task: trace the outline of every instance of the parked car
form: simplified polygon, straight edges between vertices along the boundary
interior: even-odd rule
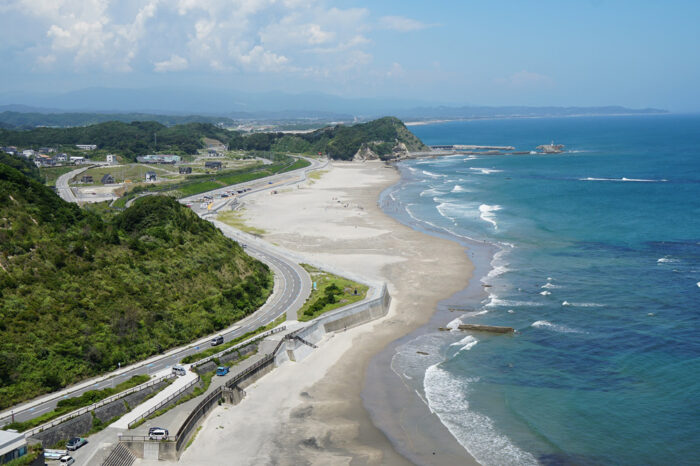
[[[168,438],[168,434],[169,434],[167,429],[156,429],[150,432],[149,433],[149,439],[154,440],[165,440]]]
[[[78,449],[88,443],[87,439],[78,437],[74,437],[69,440],[66,445],[66,449],[69,451],[74,451]]]
[[[219,376],[224,376],[229,373],[229,367],[227,366],[219,366],[216,371],[216,375]]]
[[[184,376],[186,375],[186,371],[184,367],[179,365],[175,365],[172,369],[172,373],[177,376]]]
[[[167,429],[159,427],[152,427],[150,428],[149,429],[149,435],[155,431],[159,431],[162,430],[167,432]]]
[[[211,346],[216,346],[224,343],[224,339],[223,336],[220,335],[213,338],[212,338],[211,342]]]
[[[67,465],[65,466],[71,465],[75,463],[75,459],[71,456],[70,455],[66,455],[59,458],[59,464],[62,465]]]

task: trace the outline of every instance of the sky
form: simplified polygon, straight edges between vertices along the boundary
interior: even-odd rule
[[[53,93],[92,87],[221,89],[249,92],[280,91],[290,93],[320,92],[347,97],[412,99],[439,105],[530,105],[583,106],[620,105],[636,108],[654,107],[679,112],[700,112],[700,1],[526,0],[374,0],[0,0],[0,92]]]

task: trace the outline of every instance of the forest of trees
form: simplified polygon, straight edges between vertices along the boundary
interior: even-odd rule
[[[267,298],[272,288],[271,274],[267,266],[245,254],[239,244],[227,238],[211,224],[170,198],[159,196],[144,197],[124,211],[110,217],[84,210],[61,199],[48,188],[5,163],[0,162],[0,409],[4,408],[115,368],[150,356],[226,327],[256,310]],[[29,170],[31,164],[17,157]]]

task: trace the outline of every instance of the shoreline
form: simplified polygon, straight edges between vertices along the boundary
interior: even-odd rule
[[[266,231],[265,239],[294,252],[372,280],[386,282],[392,296],[391,309],[386,317],[342,333],[327,335],[324,345],[300,362],[284,364],[250,388],[248,397],[234,408],[219,407],[208,416],[197,439],[183,455],[188,464],[215,464],[235,451],[242,464],[274,463],[282,464],[408,464],[406,457],[396,451],[397,441],[392,431],[388,431],[390,438],[373,423],[365,404],[368,398],[363,392],[366,385],[376,383],[392,392],[400,381],[378,379],[368,371],[372,360],[389,345],[421,328],[433,318],[439,302],[465,289],[474,269],[462,244],[415,230],[383,211],[377,204],[382,192],[402,181],[398,171],[375,162],[335,164],[319,179],[282,190],[277,195],[259,195],[246,202],[253,205],[245,211],[246,222]],[[410,441],[416,448],[409,460],[432,464],[477,464],[435,416],[420,415],[433,423],[420,425],[427,430],[423,438]]]

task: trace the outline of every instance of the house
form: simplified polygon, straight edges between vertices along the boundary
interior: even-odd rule
[[[78,149],[85,150],[95,150],[97,147],[97,145],[91,144],[76,144],[76,146]]]
[[[116,182],[115,181],[114,177],[110,174],[106,174],[102,177],[101,182],[103,184],[113,184]]]
[[[2,147],[0,150],[1,150],[6,153],[12,155],[16,155],[17,153],[17,152],[16,148],[12,147]]]
[[[176,155],[156,154],[151,154],[143,156],[138,156],[136,160],[140,163],[155,164],[174,164],[180,162],[180,157]]]
[[[93,183],[94,181],[93,176],[89,175],[83,175],[81,178],[81,182],[84,183]]]
[[[220,170],[222,167],[222,162],[214,161],[206,161],[205,164],[205,169],[209,169]]]
[[[56,150],[55,148],[43,147],[39,149],[39,152],[47,154],[55,152]]]
[[[192,172],[192,168],[190,167],[179,167],[179,174],[191,174]]]
[[[52,158],[47,155],[41,154],[37,154],[39,155],[35,156],[34,162],[37,167],[47,167],[54,166],[55,162]]]
[[[27,442],[24,434],[11,431],[0,430],[0,464],[4,464],[21,457],[27,454],[28,450],[27,447]]]
[[[145,175],[145,181],[148,182],[155,182],[157,178],[156,173],[153,171],[147,171]]]
[[[26,157],[27,158],[31,157],[35,155],[35,151],[31,149],[27,149],[22,151],[22,155]]]
[[[81,156],[70,156],[70,163],[72,164],[79,165],[87,162],[86,158]]]
[[[68,158],[67,154],[63,153],[59,153],[61,154],[57,154],[54,158],[55,162],[60,163],[66,162],[68,159]]]

